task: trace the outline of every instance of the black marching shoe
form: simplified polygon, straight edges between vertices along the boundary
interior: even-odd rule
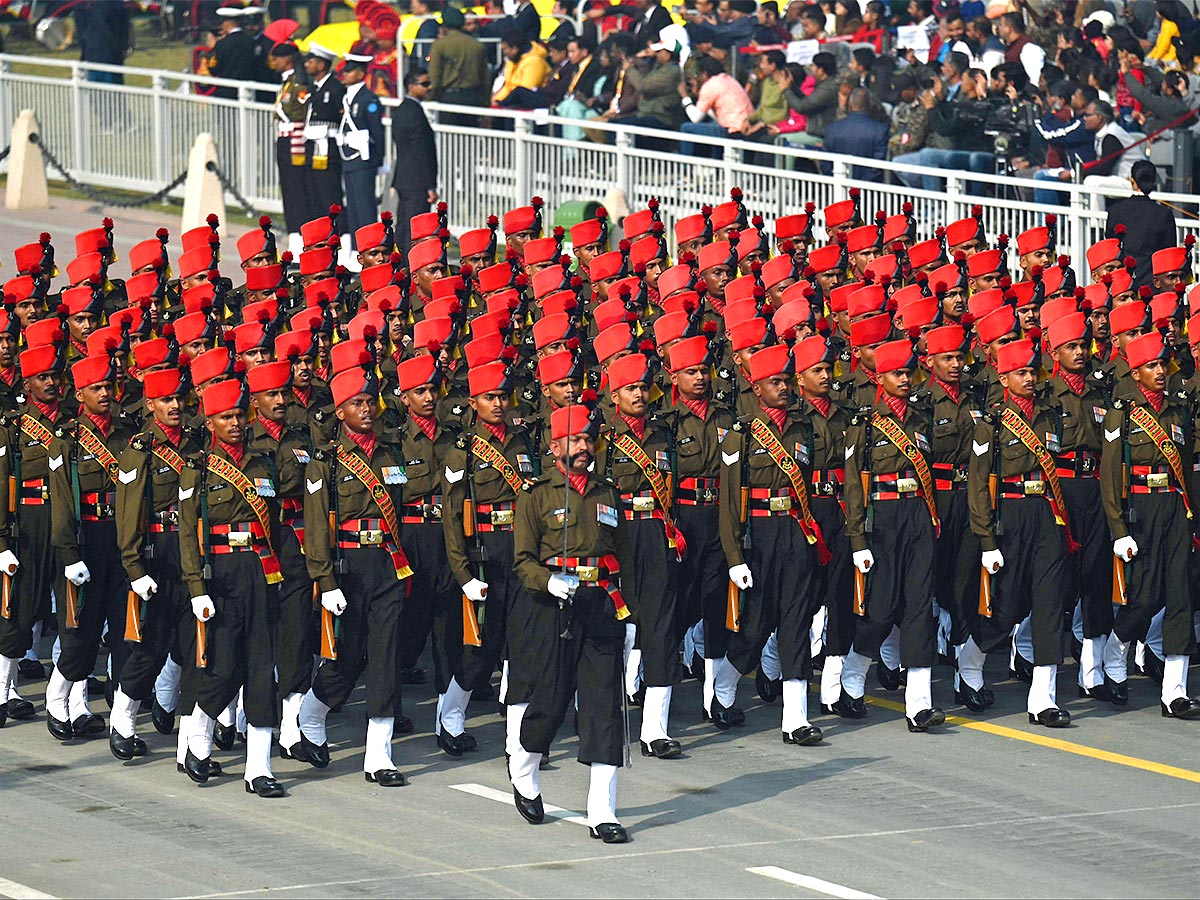
[[[95,699],[106,695],[107,689],[106,683],[102,683],[95,675],[89,675],[86,679],[87,684],[86,689],[87,695],[89,699]]]
[[[1029,724],[1039,724],[1048,728],[1064,728],[1070,725],[1071,718],[1069,712],[1056,707],[1050,707],[1036,714],[1028,713]]]
[[[160,734],[169,735],[173,733],[175,728],[175,712],[167,710],[158,703],[157,699],[155,699],[152,706],[151,715],[152,722],[155,728]]]
[[[881,661],[876,665],[876,677],[881,689],[891,692],[899,689],[902,681],[902,671],[900,667],[893,668],[889,667]]]
[[[145,756],[149,750],[143,740],[136,735],[126,738],[119,735],[116,731],[111,730],[109,740],[109,746],[113,756],[122,761],[128,761],[135,757]]]
[[[226,751],[232,750],[236,739],[236,730],[234,725],[222,725],[220,722],[215,724],[213,734],[213,743],[219,750]]]
[[[544,820],[544,807],[541,795],[531,799],[524,798],[514,786],[513,793],[515,806],[522,817],[531,824],[541,824]]]
[[[760,698],[766,703],[774,703],[780,696],[782,689],[782,680],[772,680],[767,677],[760,665],[756,671],[755,678],[755,682],[756,690]]]
[[[589,833],[592,838],[601,840],[607,844],[617,844],[629,842],[629,837],[627,832],[619,823],[602,823],[594,827],[589,826]]]
[[[931,728],[940,726],[945,724],[946,719],[944,711],[936,706],[918,712],[914,717],[906,719],[908,729],[910,733],[925,733]]]
[[[661,759],[670,759],[678,757],[682,753],[680,741],[672,739],[657,739],[649,742],[641,741],[641,747],[642,755],[646,757],[653,757]]]
[[[955,691],[955,701],[960,704],[975,712],[981,712],[994,704],[995,696],[993,691],[985,687],[976,690],[964,682],[960,682],[960,688]]]
[[[1173,699],[1170,704],[1160,703],[1162,717],[1185,719],[1191,719],[1200,717],[1200,701],[1187,697]]]
[[[830,712],[843,718],[856,719],[864,719],[867,715],[867,709],[864,699],[850,697],[843,688],[840,697],[829,708]]]
[[[436,736],[438,746],[442,751],[451,756],[456,758],[462,756],[468,749],[466,738],[468,737],[465,731],[461,734],[456,736],[449,735],[443,728],[439,730]]]
[[[641,684],[634,694],[627,695],[627,702],[630,707],[639,707],[643,706],[646,689],[645,684]]]
[[[46,680],[48,677],[46,669],[40,661],[23,658],[18,663],[18,672],[21,678],[26,681],[39,681]]]
[[[7,704],[0,704],[0,729],[4,726],[6,722],[8,717]]]
[[[224,774],[220,762],[210,758],[207,761],[208,774],[210,778],[222,776]],[[177,771],[182,774],[187,774],[185,764],[177,762]]]
[[[801,727],[791,732],[782,732],[782,740],[784,744],[804,746],[811,746],[820,743],[823,738],[822,730],[818,727],[810,724]]]
[[[406,785],[407,781],[404,775],[396,769],[385,769],[374,772],[368,772],[364,773],[366,782],[383,787],[401,787]]]
[[[1023,657],[1019,652],[1014,652],[1013,664],[1010,668],[1009,673],[1010,677],[1028,684],[1032,684],[1033,670],[1034,666],[1031,662]]]
[[[46,718],[48,731],[57,741],[66,741],[71,740],[74,736],[72,724],[70,721],[61,721],[56,719],[52,714],[47,711]]]
[[[714,696],[708,712],[712,722],[719,730],[727,730],[732,726],[744,723],[744,713],[740,708],[723,706],[718,699]]]
[[[86,713],[78,717],[71,722],[73,732],[76,737],[87,738],[98,734],[102,734],[106,727],[103,718],[98,715],[90,713]]]
[[[269,776],[259,776],[248,782],[244,782],[246,793],[256,794],[263,798],[277,798],[286,796],[286,792],[282,785],[274,778]]]
[[[394,716],[394,726],[393,730],[394,734],[411,734],[415,729],[415,725],[412,719],[402,714]]]
[[[10,699],[7,703],[7,716],[15,720],[27,720],[33,718],[36,714],[36,710],[32,702],[19,697]]]
[[[1127,681],[1116,681],[1110,678],[1106,674],[1104,683],[1109,695],[1109,701],[1118,706],[1126,706],[1129,700],[1129,693]]]
[[[318,745],[309,740],[301,731],[301,738],[299,743],[291,748],[292,758],[304,761],[316,768],[321,769],[326,768],[330,762],[328,742]]]
[[[1082,699],[1089,699],[1107,702],[1111,701],[1111,695],[1108,688],[1107,683],[1102,683],[1090,688],[1085,687],[1082,685],[1078,685],[1078,696]]]
[[[185,774],[196,784],[204,784],[210,779],[210,770],[209,765],[211,760],[207,758],[202,760],[197,757],[190,749],[190,746],[187,750],[183,766]]]
[[[427,679],[425,669],[418,667],[401,668],[398,673],[401,684],[406,685],[422,685],[426,683]]]
[[[1142,673],[1156,684],[1161,686],[1163,678],[1164,666],[1163,660],[1147,648],[1144,653],[1143,663],[1141,669]]]

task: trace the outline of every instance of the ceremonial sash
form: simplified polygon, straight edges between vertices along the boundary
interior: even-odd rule
[[[182,473],[185,462],[182,456],[167,444],[155,444],[152,453],[169,466],[178,475]]]
[[[512,465],[497,448],[485,439],[478,435],[472,435],[472,452],[474,456],[494,469],[501,475],[514,494],[520,494],[523,486],[522,480]]]
[[[761,418],[754,418],[750,425],[751,434],[768,453],[772,459],[788,478],[800,510],[797,521],[809,544],[815,545],[818,561],[823,565],[827,564],[832,557],[824,541],[820,526],[812,515],[809,507],[807,487],[799,466],[771,431],[768,425]],[[795,509],[791,514],[796,517]]]
[[[270,532],[270,511],[266,502],[260,497],[254,484],[234,463],[214,454],[208,454],[207,459],[207,467],[209,472],[225,481],[241,494],[251,508],[264,533],[265,541],[265,550],[257,550],[267,583],[276,584],[283,580],[278,560],[271,545]]]
[[[100,438],[86,426],[79,424],[77,431],[77,441],[87,451],[96,457],[107,473],[110,481],[114,481],[118,468],[118,462],[116,458]]]
[[[365,460],[355,454],[347,452],[339,445],[336,450],[337,461],[353,475],[367,488],[380,511],[381,517],[386,525],[389,533],[389,539],[385,547],[392,557],[396,570],[398,581],[410,577],[413,573],[403,549],[396,542],[399,533],[396,509],[386,488],[378,479]]]
[[[1149,410],[1142,406],[1133,406],[1129,412],[1129,420],[1142,429],[1154,442],[1165,459],[1180,489],[1180,495],[1184,505],[1188,520],[1193,518],[1181,456],[1176,445]]]
[[[612,446],[627,454],[639,467],[649,483],[658,507],[654,513],[654,518],[659,518],[663,521],[665,533],[670,547],[677,550],[677,556],[680,560],[687,552],[686,540],[673,521],[669,511],[671,502],[669,486],[660,469],[649,457],[641,446],[627,433],[618,434],[614,432],[611,436]]]
[[[922,495],[931,517],[936,533],[940,534],[940,520],[937,512],[933,480],[930,468],[920,450],[904,431],[899,422],[893,418],[881,415],[876,412],[872,418],[872,425],[882,433],[911,463],[920,481]]]
[[[54,437],[53,432],[43,424],[30,416],[24,415],[21,419],[21,430],[27,436],[41,444],[44,449],[48,450]]]
[[[1034,456],[1042,470],[1044,478],[1050,489],[1048,497],[1056,523],[1065,529],[1069,553],[1074,553],[1080,546],[1074,539],[1069,526],[1067,509],[1062,494],[1055,461],[1031,427],[1015,410],[1005,407],[1001,415],[1001,422],[1008,431],[1018,438],[1021,442]]]

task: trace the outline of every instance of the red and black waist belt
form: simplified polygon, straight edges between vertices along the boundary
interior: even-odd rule
[[[630,613],[624,600],[619,587],[612,577],[620,574],[619,562],[614,555],[610,554],[602,557],[551,557],[545,561],[546,567],[579,577],[581,584],[598,587],[606,591],[613,601],[616,618],[622,620],[629,617]]]
[[[967,466],[953,463],[933,463],[931,467],[934,477],[935,490],[942,491],[958,491],[965,490],[967,482]]]
[[[22,505],[34,506],[48,504],[49,498],[48,477],[22,480],[19,495]]]
[[[719,498],[719,479],[715,478],[695,477],[681,478],[674,495],[676,503],[683,506],[706,506],[717,505]]]
[[[1145,466],[1133,465],[1131,469],[1129,491],[1134,494],[1143,494],[1173,492],[1180,492],[1180,486],[1168,466]]]
[[[814,497],[841,498],[845,479],[845,468],[832,468],[830,469],[813,469],[811,477],[812,492]]]
[[[1042,497],[1052,492],[1050,486],[1045,480],[1045,474],[1040,470],[1004,477],[999,480],[998,491],[1001,497],[1013,499],[1036,497]]]
[[[345,519],[338,523],[337,542],[338,549],[364,549],[378,547],[388,552],[396,569],[397,577],[402,580],[412,575],[412,570],[404,550],[399,545],[383,520],[376,518],[360,518],[358,519]]]
[[[442,513],[442,496],[438,494],[431,494],[421,498],[419,503],[408,503],[400,505],[399,514],[399,521],[404,524],[441,523]]]
[[[515,501],[500,501],[492,503],[479,503],[475,508],[475,523],[476,531],[481,533],[494,532],[512,532],[515,515]]]
[[[92,492],[80,494],[80,520],[86,522],[99,522],[112,520],[115,514],[115,492]]]
[[[915,470],[909,470],[893,473],[878,473],[871,476],[871,485],[870,500],[875,501],[881,501],[923,498],[920,481]]]
[[[215,554],[224,554],[249,550],[270,552],[266,535],[260,523],[256,521],[238,523],[216,524],[209,526],[208,530],[210,537],[210,551]]]
[[[642,520],[663,517],[653,491],[648,491],[621,493],[621,500],[624,513],[627,521]]]
[[[170,533],[178,531],[179,516],[177,507],[173,505],[166,509],[152,514],[150,519],[149,530],[152,533]]]
[[[292,529],[302,546],[304,541],[304,530],[303,501],[296,498],[282,498],[281,503],[281,524]]]
[[[1096,477],[1099,469],[1099,454],[1086,450],[1074,450],[1055,455],[1058,479],[1085,477]]]
[[[800,514],[793,489],[789,486],[780,488],[750,488],[749,495],[748,514],[752,517],[791,516]]]

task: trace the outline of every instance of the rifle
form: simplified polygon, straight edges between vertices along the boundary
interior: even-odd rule
[[[82,556],[84,544],[81,522],[81,495],[78,467],[78,424],[76,424],[74,439],[68,451],[69,455],[70,474],[77,546]],[[78,617],[83,605],[84,589],[75,585],[67,578],[65,585],[65,621],[67,629],[78,629]]]
[[[744,559],[752,544],[752,540],[748,523],[749,499],[750,490],[748,461],[749,457],[749,445],[744,429],[741,433],[743,438],[740,465],[739,519],[741,530],[741,541]],[[726,629],[733,632],[740,632],[740,621],[742,590],[730,579],[727,592]]]
[[[202,577],[206,584],[212,577],[211,561],[209,556],[210,540],[207,492],[207,452],[201,456],[200,493],[200,518],[197,531],[202,562]],[[196,618],[196,668],[201,669],[207,668],[207,623]]]
[[[860,469],[860,481],[865,513],[864,533],[871,533],[873,529],[873,509],[870,502],[870,491],[873,466],[872,448],[873,444],[873,423],[868,417],[863,440],[863,464]],[[854,566],[853,611],[855,615],[866,616],[867,575]]]
[[[345,573],[346,565],[337,539],[339,516],[336,480],[338,475],[339,449],[335,443],[329,486],[330,496],[329,531],[330,535],[330,547],[335,574],[340,575]],[[320,634],[320,656],[324,659],[337,660],[337,641],[340,635],[340,617],[335,617],[332,612],[322,606],[320,610],[321,621]],[[314,585],[314,599],[316,599],[316,589]]]
[[[15,438],[11,443],[13,469],[8,479],[8,500],[9,540],[11,546],[17,546],[19,534],[19,493],[21,482],[21,426],[22,416],[18,416],[18,426]],[[3,572],[0,576],[0,617],[7,619],[12,617],[11,603],[12,599],[13,575]]]
[[[143,464],[147,467],[145,482],[143,511],[141,526],[143,537],[143,557],[148,560],[154,558],[154,549],[150,537],[150,527],[153,517],[153,470],[150,465],[151,449]],[[143,639],[142,630],[144,623],[144,612],[141,598],[131,589],[128,595],[126,617],[125,640],[132,642],[141,643]],[[151,434],[151,445],[154,438]]]
[[[1001,421],[998,410],[993,432],[992,449],[992,461],[988,478],[988,487],[991,507],[993,515],[993,531],[998,537],[1002,532],[1002,525],[999,518],[1000,496],[998,486],[1001,464]],[[991,584],[992,574],[986,567],[981,565],[978,611],[980,615],[986,618],[992,618],[992,588]]]
[[[478,532],[475,519],[477,504],[474,471],[474,426],[468,438],[465,461],[468,495],[464,500],[463,509],[463,524],[464,536],[473,540],[473,547],[468,548],[468,559],[477,566],[477,579],[485,582],[484,564],[487,559],[487,552],[481,536]],[[485,607],[483,601],[477,604],[462,593],[463,640],[465,645],[479,647],[483,644],[480,628],[485,618]]]
[[[1129,481],[1131,470],[1131,451],[1128,439],[1129,419],[1128,414],[1123,414],[1121,426],[1122,458],[1122,485],[1121,506],[1127,523],[1131,523],[1134,517],[1129,498]],[[1126,561],[1114,554],[1113,570],[1112,601],[1115,605],[1127,605]]]

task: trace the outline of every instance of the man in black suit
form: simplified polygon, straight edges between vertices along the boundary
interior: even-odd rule
[[[673,20],[668,10],[662,6],[660,0],[637,0],[636,5],[641,12],[641,16],[634,26],[633,33],[639,51],[645,48],[651,43],[658,41],[661,29],[672,24]]]
[[[414,216],[427,212],[437,200],[438,161],[435,136],[422,107],[422,103],[432,90],[429,75],[425,69],[415,67],[407,70],[404,77],[405,98],[392,114],[392,129],[396,150],[395,157],[397,161],[392,183],[398,195],[398,203],[395,221],[395,236],[397,248],[406,254],[411,242],[410,219]]]
[[[383,162],[384,131],[382,121],[382,107],[377,96],[364,84],[368,67],[374,56],[346,54],[340,78],[345,90],[342,113],[337,136],[342,165],[344,191],[346,199],[346,226],[352,240],[358,229],[375,221],[378,214],[375,186],[376,173]]]
[[[1115,237],[1118,224],[1126,226],[1121,245],[1125,254],[1133,257],[1136,262],[1135,288],[1152,283],[1152,270],[1151,257],[1156,251],[1175,246],[1178,242],[1175,219],[1172,211],[1151,199],[1150,193],[1157,188],[1157,168],[1150,160],[1138,160],[1131,168],[1130,179],[1135,192],[1131,197],[1112,204],[1108,213],[1105,232],[1106,237]]]
[[[220,7],[216,14],[221,17],[220,28],[221,36],[211,51],[210,73],[213,77],[241,81],[256,81],[258,74],[256,51],[254,37],[242,27],[245,9],[238,7]],[[224,99],[237,99],[238,89],[234,87],[217,87],[212,96]]]
[[[342,205],[342,181],[341,160],[336,143],[337,126],[341,119],[344,89],[331,70],[337,57],[332,51],[311,41],[303,64],[312,84],[304,132],[306,152],[305,193],[308,204],[305,222],[328,214],[331,205]]]

